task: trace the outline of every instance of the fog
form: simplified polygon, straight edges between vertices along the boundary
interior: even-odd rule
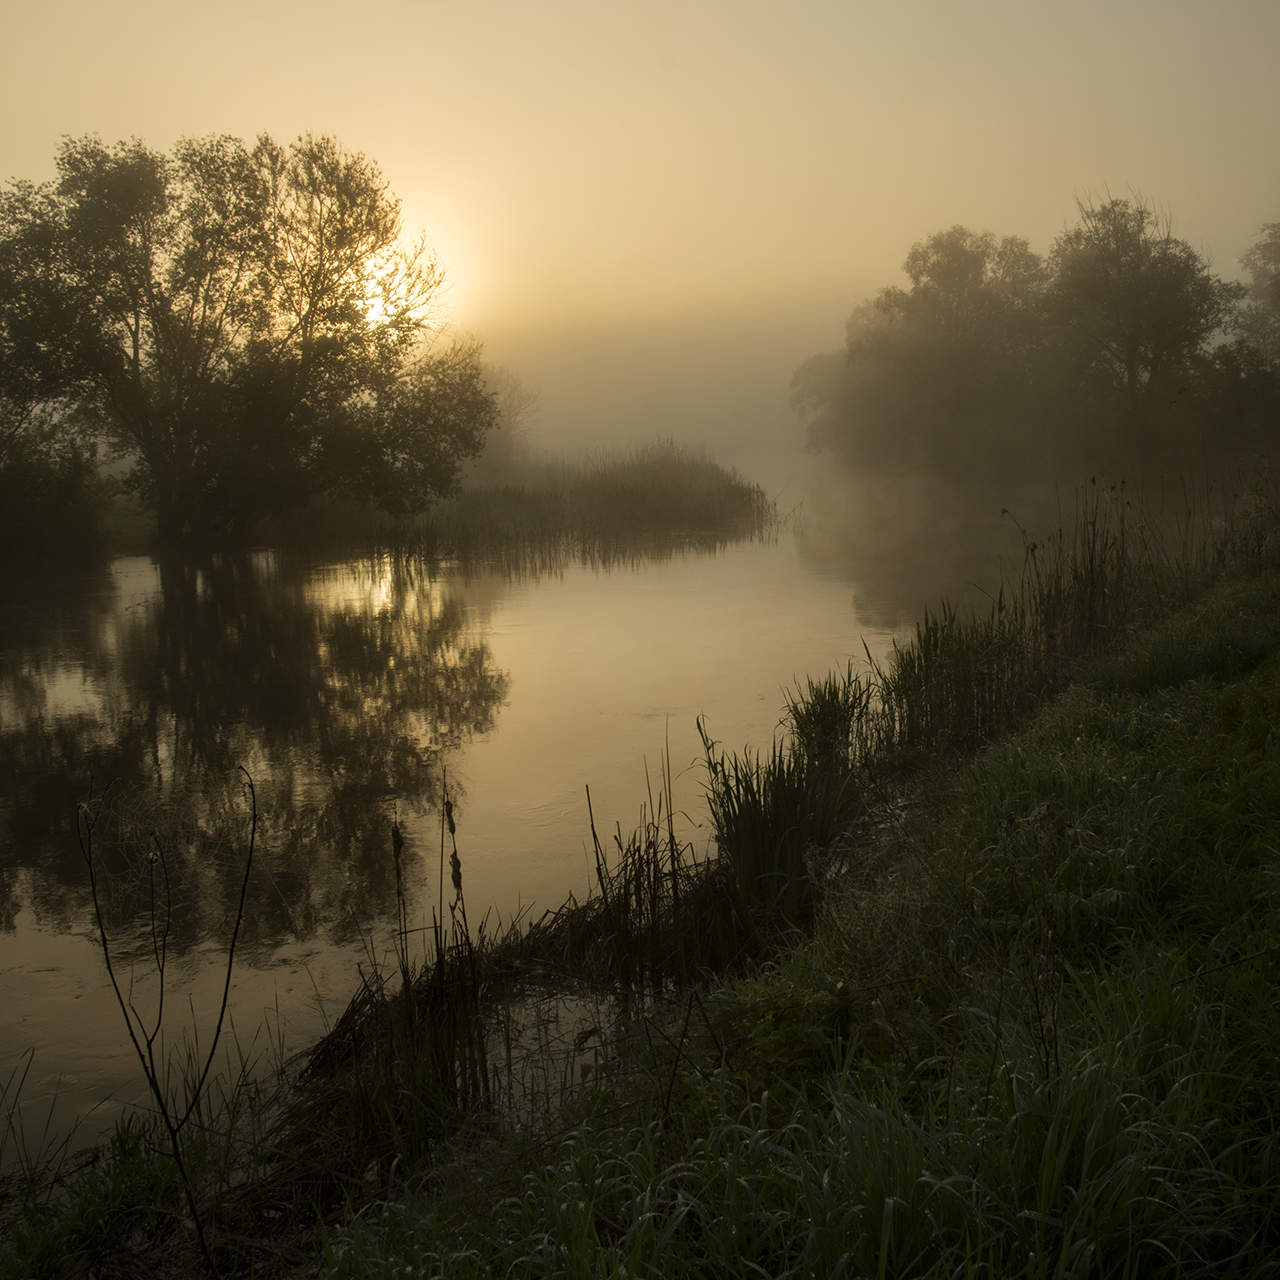
[[[449,280],[446,310],[542,395],[541,429],[566,443],[688,430],[713,443],[785,429],[786,383],[800,358],[839,345],[845,315],[879,287],[895,283],[910,245],[951,224],[1026,236],[1041,252],[1073,217],[1076,198],[1137,192],[1174,215],[1177,231],[1226,275],[1280,203],[1270,136],[1280,105],[1272,53],[1280,42],[1280,9],[1266,0],[1145,0],[1052,7],[1016,0],[869,6],[814,0],[804,4],[656,2],[458,5],[378,3],[359,12],[328,3],[251,6],[238,0],[206,13],[151,0],[130,7],[126,20],[86,0],[10,12],[0,58],[0,177],[48,178],[60,136],[139,137],[164,149],[181,136],[330,133],[376,160],[403,204],[407,228],[427,233]]]
[[[588,325],[540,330],[497,328],[486,335],[486,358],[516,375],[538,398],[528,428],[530,442],[554,454],[623,448],[634,442],[669,437],[707,448],[716,458],[745,471],[779,465],[779,455],[795,452],[802,436],[789,402],[791,376],[802,360],[838,339],[847,307],[831,298],[823,304],[797,302],[772,310],[678,314],[662,321],[616,318]]]

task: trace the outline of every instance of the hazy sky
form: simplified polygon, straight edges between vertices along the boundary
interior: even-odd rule
[[[331,0],[230,0],[210,5],[54,0],[7,6],[0,44],[0,177],[47,178],[62,134],[135,135],[166,149],[180,135],[327,132],[376,159],[403,202],[407,226],[428,232],[448,274],[455,317],[541,394],[544,429],[582,439],[610,414],[637,435],[704,426],[712,439],[786,420],[786,379],[801,357],[839,344],[843,317],[862,296],[893,282],[912,242],[953,223],[1027,237],[1041,252],[1072,219],[1077,197],[1138,192],[1172,215],[1176,229],[1229,275],[1263,222],[1280,220],[1278,0],[889,0],[498,2],[335,3]]]

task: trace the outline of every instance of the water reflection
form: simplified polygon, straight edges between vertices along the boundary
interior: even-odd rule
[[[383,555],[325,564],[267,555],[183,572],[134,558],[72,583],[46,583],[0,620],[0,1032],[12,1053],[35,1047],[29,1125],[41,1133],[46,1100],[58,1095],[57,1129],[103,1102],[81,1137],[100,1135],[141,1087],[102,969],[74,816],[93,784],[110,925],[122,961],[133,955],[140,983],[148,971],[149,854],[160,837],[174,882],[169,944],[173,1030],[208,1026],[221,994],[222,954],[238,895],[249,819],[236,768],[250,770],[257,790],[260,835],[232,994],[232,1015],[246,1038],[265,1020],[285,1020],[290,1049],[304,1047],[347,1002],[369,957],[383,958],[395,918],[391,818],[405,834],[411,926],[425,925],[438,900],[439,789],[445,768],[458,805],[467,894],[473,914],[551,908],[590,885],[584,786],[590,785],[601,832],[635,823],[647,773],[665,750],[674,764],[677,812],[702,821],[699,716],[729,745],[769,741],[786,691],[801,674],[842,668],[861,651],[862,630],[844,581],[808,570],[789,535],[757,542],[676,540],[652,548],[590,547],[479,564]]]
[[[83,929],[90,916],[84,868],[73,833],[75,808],[93,788],[101,795],[100,852],[126,878],[112,902],[112,926],[129,933],[150,911],[145,892],[130,892],[130,869],[157,838],[168,856],[175,906],[170,945],[181,950],[219,933],[238,896],[237,862],[245,823],[236,785],[238,766],[248,769],[257,786],[262,857],[245,942],[263,948],[324,932],[339,943],[388,910],[395,881],[388,854],[393,809],[422,813],[435,803],[444,755],[471,735],[490,729],[508,688],[462,599],[440,568],[418,558],[383,556],[315,570],[267,555],[223,560],[200,569],[118,561],[111,580],[74,598],[61,591],[53,628],[16,627],[6,634],[0,688],[0,821],[9,851],[0,874],[0,926],[11,930],[24,906],[38,928],[60,932]]]
[[[986,608],[1001,588],[1018,583],[1023,565],[1023,542],[1019,524],[1041,538],[1058,527],[1064,502],[1059,491],[1026,485],[965,486],[939,475],[915,474],[858,478],[834,473],[813,476],[797,540],[804,558],[819,571],[843,578],[855,588],[860,615],[873,627],[891,629],[908,626],[945,600],[960,607]]]

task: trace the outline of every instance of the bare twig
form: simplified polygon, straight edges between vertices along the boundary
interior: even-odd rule
[[[149,880],[152,956],[156,966],[159,985],[155,1018],[149,1030],[130,993],[127,997],[117,976],[100,896],[98,871],[94,851],[94,835],[97,819],[92,806],[92,787],[88,800],[80,805],[77,814],[77,839],[88,873],[95,920],[108,977],[126,1025],[126,1029],[158,1111],[181,1182],[205,1267],[211,1276],[219,1274],[207,1238],[183,1148],[182,1131],[199,1106],[212,1067],[227,1012],[236,945],[244,917],[249,877],[256,845],[257,821],[256,793],[250,774],[241,766],[251,810],[249,841],[232,935],[228,945],[225,977],[216,1025],[202,1069],[194,1085],[189,1087],[185,1109],[179,1118],[166,1095],[162,1064],[157,1061],[156,1045],[163,1028],[168,937],[172,912],[171,888],[165,852],[158,839],[154,841]],[[156,866],[162,875],[164,919],[160,922],[155,893]]]

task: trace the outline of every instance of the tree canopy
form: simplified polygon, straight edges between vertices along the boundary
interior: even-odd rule
[[[1280,222],[1265,224],[1257,241],[1245,255],[1242,261],[1250,277],[1246,303],[1242,312],[1240,328],[1245,340],[1259,352],[1264,360],[1274,366],[1280,366]]]
[[[1036,471],[1132,471],[1205,443],[1234,446],[1268,428],[1258,351],[1259,344],[1272,330],[1280,232],[1266,239],[1245,259],[1254,276],[1251,329],[1240,330],[1242,287],[1216,278],[1203,258],[1142,202],[1112,199],[1079,209],[1079,223],[1061,234],[1043,259],[1023,241],[954,227],[913,246],[903,266],[911,287],[886,289],[852,313],[843,350],[816,356],[800,367],[793,380],[793,402],[806,418],[811,445],[839,453],[863,473],[944,474],[955,481],[1027,477]]]
[[[1017,445],[1016,433],[1009,432],[1024,405],[1044,284],[1044,265],[1023,240],[1011,237],[1001,240],[956,225],[913,247],[904,265],[911,289],[888,288],[854,311],[847,325],[845,351],[817,357],[800,367],[793,384],[793,402],[810,416],[810,441],[817,447],[834,449],[859,467],[894,471],[945,470],[957,475],[991,463],[973,448],[977,439]]]
[[[478,453],[497,413],[473,343],[445,341],[437,314],[442,275],[424,241],[405,245],[399,205],[374,162],[328,138],[307,135],[284,147],[264,135],[252,146],[226,136],[181,141],[166,155],[136,140],[107,145],[94,136],[65,140],[51,184],[12,183],[0,195],[0,408],[14,433],[35,416],[53,414],[74,433],[107,441],[132,463],[132,481],[156,514],[162,542],[221,541],[245,536],[261,520],[325,492],[342,493],[402,513],[452,491],[461,461]]]

